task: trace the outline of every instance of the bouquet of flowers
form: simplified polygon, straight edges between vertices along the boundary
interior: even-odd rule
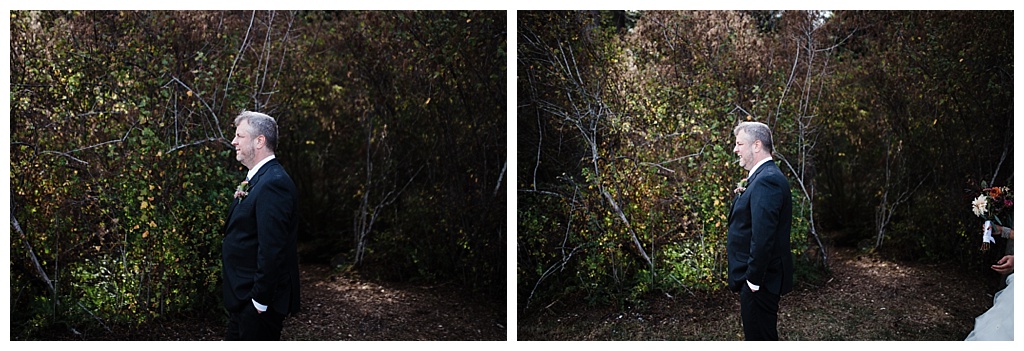
[[[1000,216],[1006,217],[1007,214],[1012,213],[1013,199],[1013,195],[1010,187],[988,187],[983,181],[982,185],[984,188],[979,196],[972,201],[972,209],[975,215],[986,220],[983,239],[982,250],[987,250],[990,244],[995,243],[994,239],[991,235],[991,221],[994,221],[1001,226],[1004,225]]]

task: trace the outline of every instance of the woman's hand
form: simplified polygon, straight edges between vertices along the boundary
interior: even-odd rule
[[[1006,255],[998,261],[996,265],[992,265],[991,268],[996,271],[1002,274],[1007,274],[1013,272],[1013,255]]]

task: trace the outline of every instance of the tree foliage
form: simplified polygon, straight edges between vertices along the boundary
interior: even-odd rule
[[[301,261],[332,263],[381,278],[425,282],[453,282],[470,293],[503,303],[505,290],[505,244],[505,16],[502,12],[145,11],[14,11],[11,16],[11,273],[12,338],[29,338],[43,328],[103,328],[112,323],[141,323],[154,318],[215,310],[220,300],[220,237],[231,192],[246,170],[233,159],[232,120],[243,109],[266,112],[279,120],[281,139],[277,154],[299,187]]]

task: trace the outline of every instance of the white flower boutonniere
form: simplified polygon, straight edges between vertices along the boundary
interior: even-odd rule
[[[747,178],[743,178],[740,182],[737,183],[737,187],[734,189],[734,193],[738,195],[742,194],[746,189],[747,184],[748,186]]]
[[[249,186],[249,182],[247,181],[242,181],[238,187],[237,186],[236,190],[234,194],[234,198],[239,199],[244,199],[248,194]]]

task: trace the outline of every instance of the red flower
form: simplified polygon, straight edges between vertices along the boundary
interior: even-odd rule
[[[990,197],[995,198],[999,198],[1002,194],[1002,188],[998,187],[993,187],[989,189],[988,189]]]

